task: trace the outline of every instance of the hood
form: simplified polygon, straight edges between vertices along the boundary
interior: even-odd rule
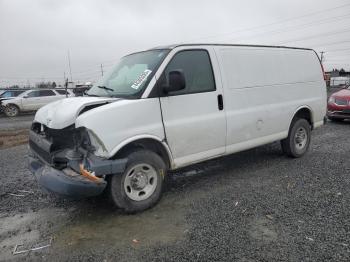
[[[5,104],[10,101],[7,100],[11,100],[11,102],[16,101],[20,100],[19,99],[18,97],[8,97],[4,98],[0,98],[0,102],[1,101]]]
[[[0,97],[0,101],[3,101],[12,99],[15,97]]]
[[[76,119],[81,112],[85,109],[85,110],[94,108],[96,106],[101,105],[118,100],[118,98],[112,98],[90,97],[73,97],[69,98],[66,98],[49,104],[39,109],[35,115],[34,122],[38,122],[50,128],[55,129],[61,129],[74,124]]]
[[[341,98],[345,99],[350,100],[350,89],[343,89],[331,95],[334,97]]]

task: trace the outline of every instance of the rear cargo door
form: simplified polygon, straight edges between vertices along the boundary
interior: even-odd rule
[[[183,50],[176,53],[171,59],[164,72],[165,77],[171,70],[182,70],[186,80],[186,89],[169,93],[168,96],[160,98],[167,141],[171,149],[175,164],[177,167],[220,155],[225,153],[226,127],[226,119],[222,102],[222,90],[220,80],[216,81],[213,70],[210,53],[210,49],[198,49],[193,50]]]

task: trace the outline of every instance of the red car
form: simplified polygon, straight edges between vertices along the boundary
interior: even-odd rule
[[[350,119],[350,87],[343,89],[331,95],[328,101],[328,106],[327,115],[330,120],[335,121],[341,121],[345,119]]]

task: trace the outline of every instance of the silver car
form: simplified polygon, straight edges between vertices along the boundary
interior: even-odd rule
[[[3,105],[4,112],[8,117],[12,117],[16,116],[21,112],[35,111],[44,106],[50,103],[64,98],[67,96],[75,96],[71,90],[67,90],[67,95],[66,90],[60,89],[55,90],[53,89],[32,89],[24,92],[12,99],[6,100],[2,102],[2,107]]]

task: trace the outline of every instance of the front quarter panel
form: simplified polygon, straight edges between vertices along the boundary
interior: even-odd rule
[[[147,99],[127,100],[123,100],[103,106],[87,112],[83,114],[76,119],[76,127],[85,127],[93,131],[103,143],[108,152],[109,157],[113,156],[124,142],[135,137],[141,138],[144,137],[157,137],[161,142],[164,138],[164,132],[161,117],[159,102],[159,98],[149,98]]]
[[[22,109],[22,104],[21,102],[22,98],[12,98],[14,99],[10,99],[2,101],[2,105],[5,106],[10,105],[8,104],[13,104],[17,106],[21,109]]]

